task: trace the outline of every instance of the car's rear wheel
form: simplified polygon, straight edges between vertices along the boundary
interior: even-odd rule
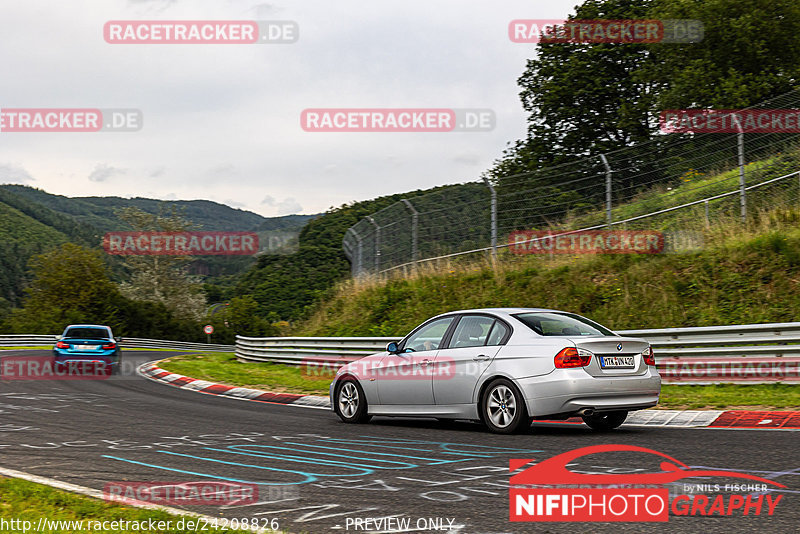
[[[621,426],[627,417],[628,413],[627,411],[622,410],[620,411],[600,412],[589,416],[582,416],[583,420],[591,429],[598,431],[609,431]]]
[[[356,380],[351,378],[347,378],[338,383],[335,397],[336,401],[335,408],[337,414],[344,423],[366,423],[372,418],[368,413],[368,405],[363,390]]]
[[[485,390],[481,403],[481,413],[483,417],[483,421],[491,432],[505,434],[511,434],[527,427],[529,423],[524,399],[515,386],[509,380],[500,378],[493,381]]]

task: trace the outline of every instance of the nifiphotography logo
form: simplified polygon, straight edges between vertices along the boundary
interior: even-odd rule
[[[581,448],[561,454],[535,464],[511,477],[509,492],[510,522],[667,522],[671,513],[677,516],[698,516],[773,515],[782,495],[775,496],[767,492],[769,487],[785,488],[786,486],[758,476],[724,470],[710,470],[693,468],[663,453],[651,449],[629,445],[609,444]],[[610,452],[638,452],[659,456],[661,472],[627,474],[605,473],[582,473],[566,468],[579,457]],[[665,485],[684,479],[697,477],[717,477],[747,479],[747,483],[703,484],[684,484],[683,492],[670,500],[670,491]],[[511,473],[530,463],[531,459],[510,460]],[[712,498],[695,490],[720,492]]]

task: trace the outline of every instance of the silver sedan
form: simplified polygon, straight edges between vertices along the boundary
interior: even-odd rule
[[[622,424],[630,411],[656,406],[659,398],[661,382],[650,345],[643,339],[623,337],[588,319],[568,312],[544,309],[498,308],[457,311],[436,316],[416,328],[399,342],[388,344],[386,351],[357,360],[340,368],[330,387],[331,407],[345,423],[365,423],[373,416],[432,417],[439,419],[461,419],[481,421],[494,433],[513,433],[529,426],[531,419],[565,419],[578,414],[594,430],[610,430]]]

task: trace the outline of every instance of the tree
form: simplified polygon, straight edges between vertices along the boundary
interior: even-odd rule
[[[645,44],[595,43],[556,43],[539,43],[536,57],[528,61],[525,71],[518,80],[521,90],[520,96],[524,110],[528,113],[528,137],[508,149],[489,174],[493,176],[507,176],[575,159],[580,156],[594,155],[623,147],[649,138],[652,128],[648,116],[653,104],[653,80],[638,78],[637,73],[650,62],[652,53]],[[652,0],[590,0],[577,7],[570,20],[603,19],[646,19]]]
[[[23,308],[12,310],[1,330],[17,333],[52,334],[61,333],[66,325],[84,323],[109,325],[117,336],[194,341],[203,341],[203,335],[199,323],[175,318],[163,303],[134,301],[124,297],[117,286],[110,278],[105,259],[99,251],[88,249],[68,242],[48,253],[36,256],[29,261],[33,279],[26,291]]]
[[[797,88],[800,71],[800,4],[795,0],[655,0],[651,14],[655,18],[700,19],[704,25],[704,39],[699,43],[680,45],[649,45],[654,60],[641,73],[640,79],[658,84],[657,109],[676,109],[697,107],[723,109],[747,107]]]
[[[186,266],[190,258],[183,256],[169,256],[154,255],[150,256],[126,256],[125,264],[130,273],[129,280],[120,284],[121,291],[126,297],[138,301],[162,303],[178,319],[198,321],[202,318],[206,303],[201,280],[186,273]],[[127,207],[117,210],[117,216],[138,231],[182,232],[192,229],[192,224],[174,210],[152,214],[135,207]]]
[[[33,275],[32,282],[26,290],[27,295],[22,309],[14,310],[7,321],[12,331],[30,333],[60,333],[67,324],[84,322],[106,324],[114,327],[121,326],[119,310],[123,300],[116,285],[109,278],[106,265],[100,253],[71,243],[66,243],[51,252],[33,257],[30,264]]]

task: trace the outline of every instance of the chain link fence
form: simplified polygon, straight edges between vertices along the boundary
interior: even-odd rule
[[[701,230],[715,220],[744,220],[768,208],[796,205],[800,196],[800,133],[794,130],[765,133],[661,133],[650,141],[608,153],[523,174],[462,184],[400,201],[366,217],[347,230],[342,245],[351,264],[353,277],[410,268],[426,262],[483,252],[487,254],[513,253],[541,236],[520,241],[519,231],[546,231],[557,235],[604,229],[663,231],[667,250],[679,250],[681,232]],[[751,107],[755,110],[800,110],[800,92],[794,91]]]

